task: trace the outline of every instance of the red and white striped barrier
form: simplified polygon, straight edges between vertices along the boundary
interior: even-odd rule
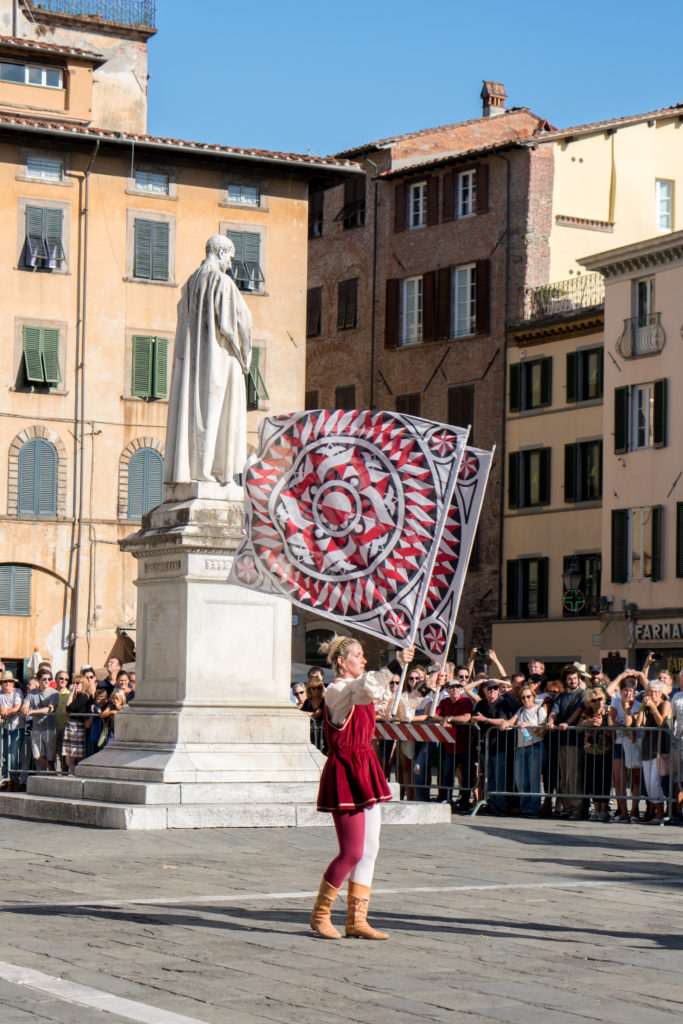
[[[430,723],[408,723],[392,724],[377,721],[376,726],[376,735],[383,739],[394,740],[416,740],[421,741],[454,743],[454,733],[446,726]]]

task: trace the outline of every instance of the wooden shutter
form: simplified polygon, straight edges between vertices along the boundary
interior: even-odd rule
[[[666,446],[667,422],[667,379],[662,379],[654,382],[653,391],[654,389],[653,432],[653,447],[659,448]]]
[[[10,565],[1,565],[0,570],[0,615],[30,615],[30,595],[31,571],[29,567]]]
[[[53,445],[42,439],[37,439],[37,475],[38,479],[37,498],[38,509],[37,516],[56,516],[57,454]]]
[[[552,359],[549,357],[541,360],[541,406],[549,406],[552,402]]]
[[[385,329],[385,347],[390,348],[395,348],[399,345],[401,283],[400,279],[387,279],[386,284]]]
[[[577,499],[577,465],[578,447],[576,443],[565,445],[564,491],[564,499],[565,503],[574,503]]]
[[[321,190],[309,192],[308,217],[308,238],[320,237],[322,235],[323,227],[324,192]]]
[[[339,330],[356,327],[357,323],[357,294],[358,278],[344,281],[340,281],[338,285],[338,296],[337,329]]]
[[[166,222],[152,222],[152,279],[156,281],[169,281],[169,253],[170,225]]]
[[[566,399],[567,403],[575,403],[578,399],[578,354],[575,352],[568,352],[566,358]]]
[[[651,580],[654,582],[661,580],[661,535],[662,505],[657,505],[652,507],[652,525],[651,548],[652,553],[651,572]]]
[[[489,201],[488,197],[489,187],[489,168],[488,164],[481,164],[476,169],[475,175],[476,187],[476,213],[480,214],[487,213],[489,206]]]
[[[24,443],[19,452],[18,463],[18,515],[25,515],[32,516],[36,515],[36,462],[35,439]]]
[[[145,449],[147,465],[147,485],[146,506],[143,511],[145,514],[160,504],[163,499],[163,459],[159,452],[153,449]]]
[[[519,578],[520,564],[518,560],[508,560],[506,568],[506,590],[507,594],[506,615],[507,618],[519,618]]]
[[[510,509],[517,509],[519,506],[519,477],[520,453],[516,452],[510,452],[508,458],[508,504]]]
[[[59,359],[59,347],[60,333],[58,329],[52,328],[42,328],[42,360],[45,382],[53,384],[58,384],[62,381]]]
[[[617,454],[626,452],[628,449],[628,420],[629,398],[629,388],[625,386],[615,389],[614,395],[614,452]]]
[[[245,233],[241,231],[227,230],[227,236],[232,242],[235,248],[233,263],[242,262],[245,258],[243,248],[243,238]]]
[[[437,224],[439,219],[439,181],[438,177],[432,175],[427,178],[427,225],[431,226]]]
[[[152,242],[153,222],[136,217],[134,231],[134,277],[144,279],[152,279]]]
[[[442,221],[452,221],[455,216],[455,201],[456,179],[455,172],[451,171],[445,174],[442,179]]]
[[[422,337],[423,341],[434,341],[436,338],[436,319],[437,315],[436,300],[437,271],[430,271],[423,275],[423,296]]]
[[[511,364],[509,370],[509,379],[510,383],[509,398],[509,412],[519,412],[521,405],[521,364]]]
[[[471,427],[468,444],[473,445],[474,435],[475,393],[475,385],[457,385],[449,388],[448,397],[448,421],[452,426]]]
[[[540,475],[539,490],[539,504],[546,505],[550,503],[551,487],[551,450],[548,446],[539,450],[539,471]]]
[[[549,560],[546,556],[537,560],[537,577],[538,581],[537,594],[537,617],[547,617],[548,613],[548,592]]]
[[[40,266],[47,255],[45,243],[45,208],[26,205],[26,244],[28,251],[26,262],[29,266]]]
[[[476,320],[475,329],[477,334],[489,334],[489,281],[490,273],[488,260],[481,260],[476,262],[475,293],[476,313],[475,311]]]
[[[348,281],[340,281],[338,284],[338,297],[337,320],[337,330],[343,330],[346,326],[346,315],[347,289]]]
[[[163,460],[161,456],[156,450],[149,448],[140,448],[130,458],[128,470],[128,519],[141,519],[143,515],[161,503],[163,487]]]
[[[452,289],[453,271],[452,267],[439,268],[437,275],[437,299],[436,322],[436,340],[449,340],[452,335]]]
[[[41,328],[24,326],[23,330],[22,345],[26,380],[32,383],[44,383],[44,374],[41,356]]]
[[[46,208],[44,212],[45,214],[45,239],[47,255],[47,265],[50,267],[57,267],[61,265],[64,256],[64,252],[62,242],[62,225],[63,215],[61,209],[50,208]]]
[[[596,397],[603,397],[604,377],[604,351],[601,347],[599,351],[598,378],[597,387],[597,393]]]
[[[394,228],[395,232],[404,231],[406,227],[407,186],[403,181],[394,188]]]
[[[626,583],[628,578],[628,541],[629,509],[613,509],[611,517],[612,534],[611,539],[612,567],[612,583]]]
[[[132,370],[131,393],[134,397],[149,398],[152,394],[153,357],[154,339],[150,336],[134,336],[132,340]]]
[[[168,392],[168,343],[167,339],[161,338],[155,338],[153,348],[154,356],[152,397],[159,399],[166,399]]]
[[[307,300],[306,337],[312,337],[320,336],[321,331],[321,310],[322,286],[308,289],[307,294]]]
[[[676,506],[676,578],[683,578],[683,502],[678,502]]]

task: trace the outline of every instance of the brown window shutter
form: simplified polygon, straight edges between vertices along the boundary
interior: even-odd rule
[[[448,423],[454,426],[467,427],[472,427],[468,443],[473,445],[474,421],[475,385],[469,384],[467,385],[456,385],[448,389]]]
[[[437,275],[437,271],[431,271],[423,275],[423,341],[432,341],[436,340],[436,295]]]
[[[387,279],[386,284],[385,332],[385,347],[390,348],[397,348],[399,339],[401,282],[400,279]]]
[[[427,224],[431,226],[437,224],[439,219],[439,178],[434,176],[429,176],[427,180]]]
[[[446,267],[438,269],[437,288],[437,317],[436,340],[445,340],[451,338],[452,328],[451,293],[452,289],[452,267]]]
[[[394,194],[394,229],[396,232],[406,230],[406,224],[407,185],[402,182],[395,187]]]
[[[337,330],[343,330],[346,326],[347,307],[348,295],[348,281],[340,281],[338,284],[338,297],[337,320]]]
[[[476,261],[476,334],[489,334],[489,278],[490,276],[488,260]]]
[[[450,221],[454,219],[455,213],[455,180],[456,182],[455,172],[451,171],[446,173],[442,179],[442,221]]]
[[[477,167],[476,174],[476,213],[480,214],[487,213],[489,206],[488,192],[489,178],[489,168],[487,164],[482,164]]]
[[[358,322],[357,315],[357,308],[358,278],[349,280],[347,288],[347,327],[356,327]]]

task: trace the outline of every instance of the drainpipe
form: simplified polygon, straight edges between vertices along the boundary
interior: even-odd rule
[[[375,168],[374,187],[373,236],[372,292],[371,305],[371,328],[370,351],[370,383],[369,406],[371,411],[374,407],[374,383],[375,361],[376,331],[375,325],[376,315],[377,255],[378,225],[378,165],[366,155],[365,160]]]
[[[99,148],[98,139],[84,174],[84,202],[80,212],[83,219],[83,233],[82,264],[79,268],[79,278],[81,282],[81,301],[77,332],[76,355],[77,359],[76,376],[77,383],[76,406],[76,430],[79,448],[78,459],[78,486],[76,515],[75,564],[73,583],[69,656],[69,671],[73,676],[77,636],[81,566],[84,501],[85,450],[85,366],[86,344],[88,241],[89,211],[89,179]]]
[[[503,603],[503,591],[505,574],[503,564],[503,553],[505,497],[506,436],[507,386],[507,364],[509,317],[510,272],[511,261],[510,256],[510,208],[511,186],[511,164],[509,158],[499,153],[494,154],[506,163],[506,228],[505,233],[506,251],[504,309],[503,370],[502,419],[501,442],[500,452],[501,462],[500,520],[499,577],[498,600],[498,619],[502,619]]]

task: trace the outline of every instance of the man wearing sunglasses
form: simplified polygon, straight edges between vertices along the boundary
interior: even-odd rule
[[[484,766],[485,774],[485,788],[494,792],[488,799],[488,806],[492,814],[507,814],[509,809],[507,791],[512,789],[512,785],[507,784],[508,778],[506,746],[507,734],[500,731],[500,726],[513,717],[519,708],[518,702],[509,694],[501,694],[500,681],[496,679],[485,679],[479,687],[481,698],[475,707],[471,720],[478,724],[482,734],[483,750],[488,752],[488,757]],[[488,735],[488,748],[485,744]]]
[[[446,745],[444,754],[443,779],[454,783],[458,770],[460,774],[460,796],[454,808],[458,814],[468,814],[470,807],[471,785],[474,775],[474,746],[471,742],[471,730],[470,723],[474,706],[474,702],[464,689],[469,677],[466,667],[460,666],[454,669],[454,677],[448,680],[445,687],[446,695],[439,703],[437,714],[444,719],[446,724],[455,726],[455,743]]]

